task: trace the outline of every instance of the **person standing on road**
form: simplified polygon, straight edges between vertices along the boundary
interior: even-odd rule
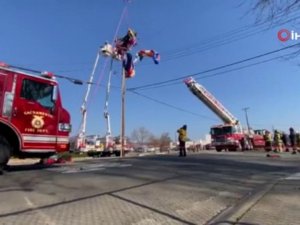
[[[298,132],[296,132],[296,151],[300,151],[299,150],[298,148],[300,147],[300,133]]]
[[[265,135],[264,133],[265,147],[265,151],[270,152],[268,151],[272,151],[272,137],[270,131],[266,130]]]
[[[289,139],[288,141],[289,138],[286,132],[283,132],[282,135],[282,141],[284,146],[283,147],[285,148],[285,152],[289,152]]]
[[[274,143],[275,147],[274,152],[279,152],[279,154],[282,150],[282,138],[280,132],[277,130],[275,130],[274,135]]]
[[[183,125],[182,127],[177,130],[178,135],[179,147],[179,156],[181,156],[185,157],[186,155],[186,148],[187,132],[187,125]]]
[[[292,154],[296,154],[297,147],[296,144],[296,134],[293,128],[292,127],[289,129],[290,133],[289,136],[292,149]]]

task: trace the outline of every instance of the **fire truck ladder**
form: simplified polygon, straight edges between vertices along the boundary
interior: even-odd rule
[[[111,130],[110,117],[108,110],[109,97],[110,91],[111,82],[112,70],[113,62],[113,58],[111,58],[110,69],[109,75],[108,78],[108,82],[106,92],[106,96],[104,110],[104,117],[106,120],[107,129],[106,136],[106,140],[105,147],[106,149],[110,147],[113,142],[112,134]]]
[[[100,55],[100,51],[98,51],[96,58],[91,75],[88,83],[87,90],[85,95],[84,100],[81,107],[82,119],[79,133],[78,138],[80,140],[76,141],[79,142],[79,146],[76,147],[80,149],[84,146],[85,146],[86,126],[87,116],[87,103],[91,88],[91,86],[93,83],[93,81],[97,66],[99,61]]]
[[[184,82],[192,93],[197,97],[210,109],[226,124],[238,124],[239,122],[219,101],[207,90],[201,85],[195,81],[192,77],[185,79]]]

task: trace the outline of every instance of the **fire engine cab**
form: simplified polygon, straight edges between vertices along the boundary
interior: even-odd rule
[[[22,68],[10,66],[4,63],[0,63],[0,173],[12,156],[20,158],[25,158],[34,157],[45,158],[57,153],[69,150],[69,134],[71,130],[70,115],[68,111],[63,108],[57,81],[54,79],[54,75],[48,72],[39,73],[34,73],[33,70],[27,70]]]

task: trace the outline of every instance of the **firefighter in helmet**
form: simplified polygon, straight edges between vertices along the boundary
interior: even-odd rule
[[[271,132],[267,130],[266,130],[264,135],[265,145],[265,150],[268,151],[272,151],[272,139]]]
[[[282,150],[282,140],[281,133],[277,130],[275,130],[274,133],[274,145],[275,147],[274,152],[281,152]]]
[[[186,155],[186,148],[187,132],[187,125],[183,125],[182,127],[177,130],[178,135],[179,147],[179,156],[181,156],[185,157]]]

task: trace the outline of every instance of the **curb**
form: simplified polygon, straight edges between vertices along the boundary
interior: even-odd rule
[[[228,224],[228,222],[234,223],[234,224],[239,222],[246,213],[252,208],[270,191],[280,180],[281,179],[274,181],[270,184],[265,185],[261,187],[256,191],[254,193],[250,192],[245,196],[241,199],[239,203],[226,209],[214,218],[207,223],[205,224],[216,225]]]

